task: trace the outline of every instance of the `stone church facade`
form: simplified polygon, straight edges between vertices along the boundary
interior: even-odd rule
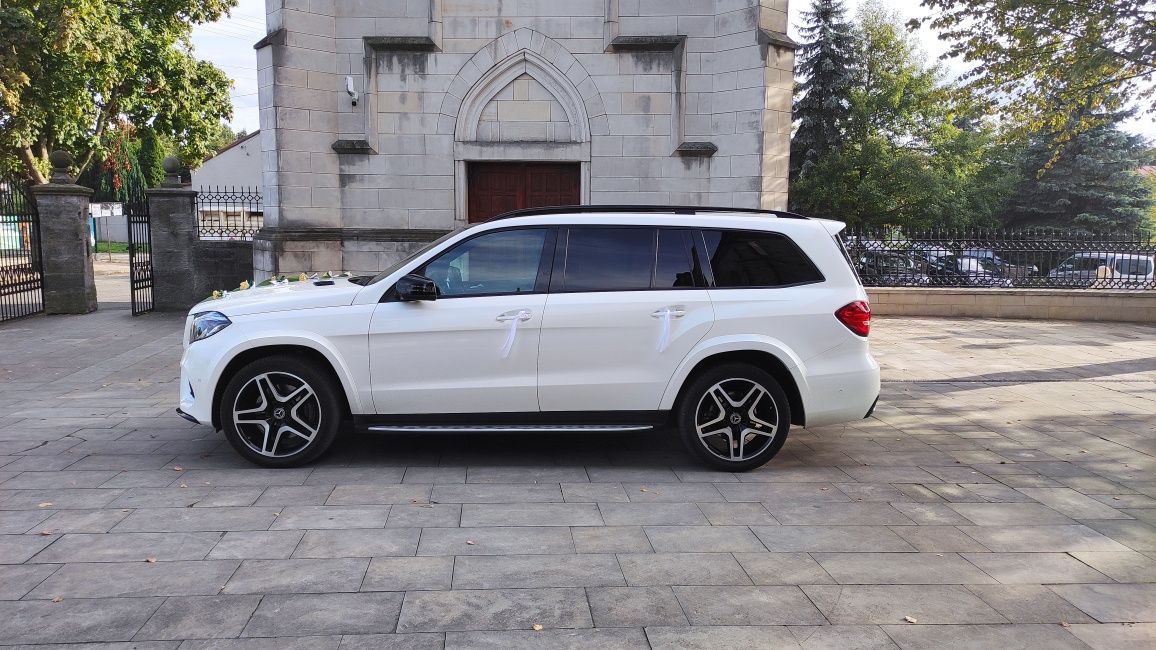
[[[776,208],[786,207],[794,43],[786,36],[787,0],[267,0],[269,34],[257,44],[265,226],[254,242],[254,265],[258,276],[310,270],[376,271],[446,231],[512,208],[566,204],[687,204]]]

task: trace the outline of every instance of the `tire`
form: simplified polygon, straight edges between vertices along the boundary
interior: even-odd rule
[[[219,407],[219,420],[227,440],[239,454],[254,464],[272,468],[295,467],[309,462],[321,456],[333,443],[341,426],[343,414],[342,403],[331,375],[315,363],[284,355],[275,355],[256,360],[241,368],[230,380],[222,394]]]
[[[785,393],[777,381],[768,373],[752,365],[740,363],[727,363],[709,369],[695,377],[684,391],[677,408],[677,421],[681,437],[690,452],[706,465],[718,470],[741,472],[762,466],[775,456],[782,447],[788,434],[791,420],[790,407]]]

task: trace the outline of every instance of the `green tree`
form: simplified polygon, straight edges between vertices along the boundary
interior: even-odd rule
[[[18,160],[25,175],[34,183],[44,183],[49,151],[66,147],[76,156],[78,171],[107,156],[111,132],[122,120],[172,138],[187,158],[199,161],[207,152],[207,141],[214,128],[233,111],[227,94],[231,83],[220,69],[193,57],[189,38],[192,25],[216,20],[234,5],[236,0],[6,0],[0,4],[0,160]]]
[[[934,12],[928,18],[911,22],[916,25],[924,23],[939,31],[941,39],[953,43],[946,56],[960,56],[973,66],[964,74],[968,89],[981,94],[990,105],[1000,105],[1002,114],[1010,117],[1018,135],[1051,133],[1053,155],[1043,163],[1051,162],[1068,139],[1105,121],[1103,116],[1119,111],[1129,101],[1150,114],[1156,113],[1156,104],[1152,103],[1156,82],[1156,6],[1149,0],[922,0],[922,6]]]
[[[1153,162],[1152,155],[1141,137],[1123,132],[1117,126],[1128,114],[1116,113],[1087,131],[1075,135],[1050,167],[1041,174],[1035,172],[1053,157],[1050,146],[1055,134],[1045,132],[1036,135],[1021,157],[1020,166],[1023,178],[1004,206],[1003,222],[1010,227],[1039,226],[1073,228],[1099,232],[1142,227],[1154,204],[1152,192],[1139,172],[1139,167]]]
[[[846,20],[846,12],[841,0],[814,0],[811,9],[802,14],[806,22],[799,30],[805,41],[798,50],[796,72],[804,80],[797,86],[793,114],[797,127],[791,141],[791,178],[804,174],[826,154],[844,142],[850,111],[850,98],[855,50],[852,25]]]
[[[138,129],[137,137],[138,141],[135,159],[143,180],[148,187],[159,187],[163,181],[165,174],[162,165],[162,161],[169,152],[161,138],[150,128]]]
[[[1008,153],[997,144],[993,127],[977,117],[974,108],[961,101],[942,82],[940,69],[926,64],[923,54],[897,14],[877,2],[866,2],[857,11],[854,35],[860,62],[854,71],[845,143],[815,163],[807,174],[795,178],[791,186],[791,205],[805,213],[842,219],[857,225],[951,226],[990,222],[1000,200],[1009,191],[1015,177],[1009,177]]]

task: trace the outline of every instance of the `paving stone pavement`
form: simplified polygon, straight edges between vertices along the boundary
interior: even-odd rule
[[[823,647],[1156,648],[1156,327],[1112,324],[878,318],[872,344],[885,372],[883,394],[874,418],[844,426],[795,431],[770,466],[743,475],[704,471],[665,432],[627,436],[343,437],[329,456],[310,468],[263,470],[242,462],[214,431],[174,416],[181,319],[173,314],[132,318],[120,308],[81,317],[35,317],[0,325],[0,645],[88,643],[141,648],[672,648]]]

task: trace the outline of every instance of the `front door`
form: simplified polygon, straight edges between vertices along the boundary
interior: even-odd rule
[[[495,215],[516,209],[568,205],[578,205],[580,201],[580,165],[575,163],[503,162],[499,163],[479,162],[469,162],[468,167],[468,220],[472,223],[484,221]]]
[[[554,238],[551,229],[527,227],[486,232],[461,242],[415,271],[436,281],[439,297],[431,301],[400,302],[389,297],[376,307],[370,327],[370,359],[374,405],[379,414],[411,414],[537,412],[536,376],[538,347],[548,279],[543,261],[552,259]]]

